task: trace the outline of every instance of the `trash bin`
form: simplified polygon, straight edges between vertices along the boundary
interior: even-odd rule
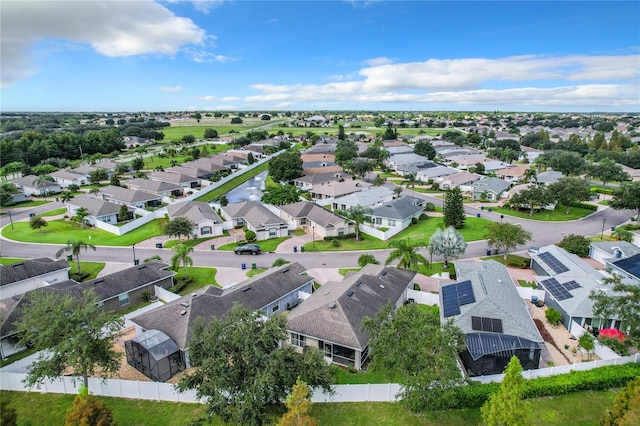
[[[246,270],[246,263],[242,263],[241,265],[241,269],[244,270]]]
[[[490,249],[486,249],[486,255],[489,256],[491,255],[491,251]]]
[[[257,269],[257,266],[255,262],[253,264],[252,262],[251,269],[255,269],[253,270]]]
[[[611,229],[612,233],[614,230],[615,232],[616,226],[612,226]]]
[[[481,213],[477,213],[477,217],[480,218],[481,217]]]
[[[491,212],[492,211],[492,207],[488,207],[488,212]]]
[[[294,253],[298,252],[297,251],[297,245],[294,245],[293,248]]]
[[[163,244],[160,242],[161,243],[157,243],[155,244],[156,248],[160,249],[163,248]]]
[[[30,218],[35,216],[35,213],[29,213],[29,216]]]
[[[135,266],[139,265],[139,259],[134,259],[134,265],[137,265]]]
[[[484,210],[484,206],[481,206],[481,210]]]
[[[73,256],[72,255],[68,255],[66,256],[67,260],[67,261],[71,261],[73,260]]]
[[[304,246],[301,246],[300,249],[301,252],[304,252],[305,251]]]
[[[213,250],[211,251],[215,250],[215,245],[213,244],[210,245],[210,250]]]

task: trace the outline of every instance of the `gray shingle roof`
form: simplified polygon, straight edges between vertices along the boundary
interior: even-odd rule
[[[30,259],[20,262],[7,265],[0,265],[0,286],[4,286],[9,284],[36,277],[56,271],[70,268],[66,260],[53,260],[49,258],[38,258],[36,259]]]
[[[388,302],[394,304],[402,297],[406,290],[412,283],[416,272],[407,270],[370,264],[357,273],[346,277],[342,282],[328,282],[303,302],[290,312],[287,318],[287,330],[315,338],[328,341],[348,347],[362,350],[368,345],[368,335],[361,327],[364,317],[374,317],[379,310]]]
[[[315,223],[325,228],[330,227],[339,222],[344,221],[344,218],[314,203],[307,201],[301,201],[296,203],[280,206],[280,209],[285,212],[296,218],[306,218]]]
[[[127,204],[145,202],[156,200],[160,200],[161,196],[142,191],[128,189],[118,186],[109,185],[100,189],[100,193],[108,196],[114,200],[120,201]]]
[[[471,316],[498,319],[502,320],[503,334],[522,337],[535,342],[543,341],[528,311],[524,301],[520,296],[505,266],[493,260],[483,262],[473,261],[456,261],[456,273],[458,282],[470,280],[476,302],[460,306],[460,314],[445,319],[452,318],[454,322],[465,334],[479,331],[472,329]],[[450,285],[456,285],[449,283],[441,283],[440,288]],[[440,306],[442,306],[442,291],[440,291]]]
[[[86,208],[90,215],[96,217],[104,216],[119,213],[121,206],[117,204],[104,200],[84,195],[78,195],[66,203],[78,207],[82,207]]]
[[[328,172],[326,173],[320,173],[303,176],[298,178],[294,179],[294,182],[297,181],[306,183],[317,184],[325,182],[337,181],[341,179],[351,179],[353,176],[340,172]]]
[[[545,171],[543,172],[542,172],[537,175],[537,179],[538,183],[545,184],[555,183],[557,181],[563,176],[561,172],[557,171]]]
[[[258,310],[309,283],[314,278],[307,275],[302,275],[305,269],[299,263],[295,262],[277,268],[273,268],[239,284],[233,288],[225,289],[210,286],[196,293],[196,297],[186,296],[133,318],[132,321],[147,330],[156,329],[165,333],[175,341],[181,349],[185,349],[188,345],[194,321],[198,318],[210,319],[214,317],[222,317],[231,309],[234,303],[239,303],[250,309]],[[185,302],[189,303],[188,308],[180,304]],[[182,311],[187,311],[184,315],[180,315]]]
[[[177,171],[167,171],[163,172],[159,171],[154,171],[148,175],[149,179],[159,181],[175,183],[177,184],[182,183],[189,183],[197,181],[199,179],[193,176],[184,174]]]
[[[29,175],[16,179],[12,181],[13,184],[20,187],[39,188],[56,187],[60,185],[57,182],[51,181],[45,181],[40,183],[36,186],[36,182],[39,177],[34,175]]]
[[[619,249],[622,253],[623,257],[630,257],[640,253],[640,248],[628,242],[624,241],[604,241],[602,242],[591,242],[590,245],[596,248],[606,252],[611,255],[612,259],[614,257],[616,249]]]
[[[381,186],[372,188],[359,192],[340,197],[334,199],[333,203],[344,204],[350,206],[359,205],[365,207],[371,206],[379,202],[383,199],[392,195],[394,191],[386,187]]]
[[[251,224],[254,228],[259,229],[267,225],[285,225],[285,222],[263,205],[257,202],[243,201],[242,202],[230,204],[221,208],[231,219],[243,218],[245,222]]]
[[[425,200],[424,200],[409,196],[403,196],[372,209],[370,216],[390,218],[393,219],[403,220],[416,214],[424,209]]]
[[[182,187],[173,183],[152,180],[139,178],[135,178],[121,182],[126,185],[130,185],[139,188],[140,190],[152,192],[157,193],[182,189]]]
[[[167,211],[171,220],[176,217],[185,217],[191,220],[196,224],[204,220],[210,220],[217,224],[223,222],[209,204],[203,202],[189,201],[174,204],[167,206]]]
[[[499,178],[488,177],[480,180],[473,184],[473,192],[482,192],[487,191],[492,192],[498,194],[502,192],[507,190],[511,185],[511,183]]]

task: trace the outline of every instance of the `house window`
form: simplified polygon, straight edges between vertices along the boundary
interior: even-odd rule
[[[272,311],[274,313],[278,311],[279,309],[279,304],[277,304],[273,306]]]
[[[375,220],[375,224],[377,225],[381,225],[382,223],[382,218],[380,217],[376,217]]]
[[[243,218],[238,218],[237,221],[238,226],[244,226],[244,222],[245,223]]]
[[[123,306],[129,304],[130,300],[129,299],[129,294],[127,293],[123,293],[118,296],[120,306]]]
[[[209,226],[204,226],[206,227],[202,227],[200,233],[201,231],[201,235],[207,235],[212,233],[212,228]]]
[[[271,237],[275,237],[277,234],[277,229],[275,228],[270,228],[269,231],[269,236]]]
[[[396,220],[392,219],[388,219],[388,224],[390,227],[395,226],[396,226]]]
[[[307,221],[306,218],[301,218],[301,225],[306,225]]]
[[[293,346],[304,347],[306,342],[306,337],[302,335],[295,333],[291,333],[291,343]]]
[[[344,228],[338,228],[338,235],[340,236],[344,235]]]

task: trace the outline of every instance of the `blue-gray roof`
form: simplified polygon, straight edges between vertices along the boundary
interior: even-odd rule
[[[408,218],[423,210],[425,201],[414,197],[404,196],[403,197],[395,199],[382,205],[373,208],[370,216],[375,217],[382,217],[401,220]]]

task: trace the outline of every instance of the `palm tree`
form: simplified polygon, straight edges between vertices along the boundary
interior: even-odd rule
[[[419,264],[428,264],[426,258],[417,252],[418,246],[410,245],[408,240],[405,239],[401,240],[394,240],[389,243],[389,246],[396,249],[390,253],[385,263],[387,265],[397,259],[400,259],[397,266],[398,268],[409,269],[416,269]]]
[[[363,207],[359,205],[351,207],[344,212],[347,219],[355,223],[355,240],[358,241],[360,240],[360,226],[365,222],[372,222],[372,218],[368,215],[372,213],[372,209]]]
[[[68,202],[69,200],[73,198],[73,193],[70,191],[65,191],[60,194],[60,200],[64,203]]]
[[[417,181],[418,182],[417,178],[416,173],[410,173],[406,175],[405,176],[405,181],[403,182],[408,190],[410,188],[415,189],[415,185]]]
[[[523,182],[527,184],[530,184],[533,179],[537,185],[538,181],[538,172],[535,168],[531,167],[531,168],[526,169],[523,175]]]
[[[429,243],[432,253],[443,256],[445,270],[448,266],[448,260],[464,253],[467,244],[461,234],[457,232],[453,226],[450,226],[445,229],[437,229],[435,233],[430,237]]]
[[[185,279],[188,278],[187,271],[187,265],[193,265],[193,261],[189,254],[194,250],[192,246],[183,244],[176,244],[173,249],[175,253],[171,259],[172,268],[175,270],[182,264],[184,269],[184,273]]]
[[[393,191],[394,191],[395,197],[398,198],[401,194],[403,191],[403,190],[402,186],[399,186],[399,185],[395,187]]]
[[[50,182],[54,182],[54,180],[51,176],[42,174],[44,175],[39,176],[33,181],[33,185],[37,187]],[[45,194],[46,197],[48,194],[48,186],[44,186]]]
[[[84,229],[86,221],[86,217],[89,216],[89,212],[86,208],[82,207],[81,207],[76,210],[74,217],[74,219],[80,222],[83,229]]]
[[[95,251],[96,247],[81,240],[68,240],[66,247],[63,248],[58,251],[55,256],[58,258],[65,252],[70,253],[76,257],[78,272],[79,276],[81,273],[81,268],[79,259],[79,255],[82,250],[86,251],[90,248]]]

